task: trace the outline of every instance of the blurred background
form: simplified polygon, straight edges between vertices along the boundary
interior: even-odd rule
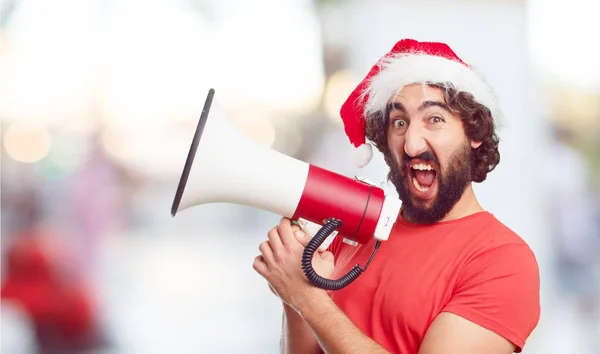
[[[359,175],[382,184],[387,193],[397,193],[385,180],[387,169],[380,154],[364,170],[354,168],[348,157],[351,151],[338,114],[341,103],[378,58],[402,38],[447,42],[461,57],[482,72],[496,90],[507,120],[500,132],[502,162],[476,190],[483,205],[528,242],[537,255],[542,277],[542,317],[525,348],[525,353],[600,353],[600,67],[597,63],[600,56],[600,2],[593,0],[447,0],[443,1],[355,0],[1,0],[0,71],[1,177],[2,353],[278,353],[282,306],[251,267],[260,243],[280,217],[260,210],[229,204],[202,205],[171,218],[170,209],[178,179],[209,87],[216,88],[216,100],[240,129],[259,143],[294,157],[349,176]]]

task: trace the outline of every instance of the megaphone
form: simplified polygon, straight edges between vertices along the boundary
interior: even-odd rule
[[[210,88],[184,166],[171,209],[172,217],[183,210],[199,205],[220,202],[239,204],[262,209],[294,220],[305,226],[318,224],[318,229],[305,249],[302,258],[302,268],[307,279],[314,285],[327,290],[339,290],[354,281],[367,267],[382,241],[387,240],[400,211],[401,203],[398,198],[386,196],[382,189],[359,178],[350,178],[299,160],[258,144],[243,134],[213,102],[215,90]],[[329,237],[337,233],[337,237],[344,237],[344,242],[364,244],[375,238],[376,242],[374,251],[363,269],[358,264],[340,279],[333,280],[320,277],[312,267],[313,254]]]

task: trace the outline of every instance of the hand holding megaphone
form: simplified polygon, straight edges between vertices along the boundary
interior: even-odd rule
[[[312,261],[313,268],[317,274],[324,278],[331,278],[334,270],[334,257],[332,253],[326,250],[326,246],[322,245],[316,253],[315,251]],[[292,223],[292,231],[301,248],[306,248],[311,239],[320,228],[320,226],[313,223],[299,223],[285,218],[281,221]],[[268,234],[270,239],[275,236],[277,226],[270,230]],[[270,289],[274,295],[279,296],[279,295],[269,282],[268,284]],[[259,258],[260,262],[265,260]]]
[[[387,239],[399,213],[401,203],[398,198],[385,196],[381,188],[358,178],[349,178],[261,146],[242,134],[213,102],[214,90],[210,89],[181,175],[171,210],[173,216],[185,209],[198,205],[219,202],[226,202],[249,206],[272,212],[305,225],[308,229],[317,230],[304,250],[302,258],[302,268],[308,280],[314,285],[324,289],[338,290],[352,282],[366,269],[356,265],[348,274],[337,280],[326,279],[315,272],[311,264],[315,252],[336,232],[348,243],[366,243],[373,238],[377,240],[375,252],[379,246],[380,242]]]

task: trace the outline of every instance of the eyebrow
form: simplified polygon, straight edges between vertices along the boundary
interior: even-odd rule
[[[433,106],[439,107],[445,110],[450,113],[451,113],[450,107],[446,104],[442,102],[438,101],[424,101],[419,108],[419,110],[423,110],[430,107],[435,107]]]
[[[406,113],[406,110],[402,104],[398,102],[390,102],[387,107],[387,111],[390,112],[393,110],[395,110],[399,111],[403,113]]]
[[[417,110],[421,111],[427,108],[434,107],[439,107],[445,110],[450,113],[451,113],[450,107],[446,104],[442,102],[438,101],[424,101]],[[401,103],[397,102],[391,102],[387,107],[387,111],[390,112],[393,110],[395,110],[399,111],[403,113],[407,113],[405,108]]]

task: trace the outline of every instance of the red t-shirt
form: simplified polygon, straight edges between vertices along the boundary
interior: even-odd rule
[[[436,316],[442,312],[451,312],[492,331],[507,339],[517,346],[516,352],[521,352],[526,340],[537,324],[540,316],[539,283],[539,270],[534,254],[523,240],[488,212],[481,212],[459,219],[426,226],[409,223],[400,217],[394,226],[388,241],[384,241],[366,271],[354,282],[341,290],[329,292],[331,297],[337,305],[364,333],[391,352],[406,354],[417,353],[426,332]],[[329,248],[335,256],[335,271],[332,278],[338,279],[357,263],[363,267],[373,251],[375,239],[365,245],[352,246],[337,236]]]

